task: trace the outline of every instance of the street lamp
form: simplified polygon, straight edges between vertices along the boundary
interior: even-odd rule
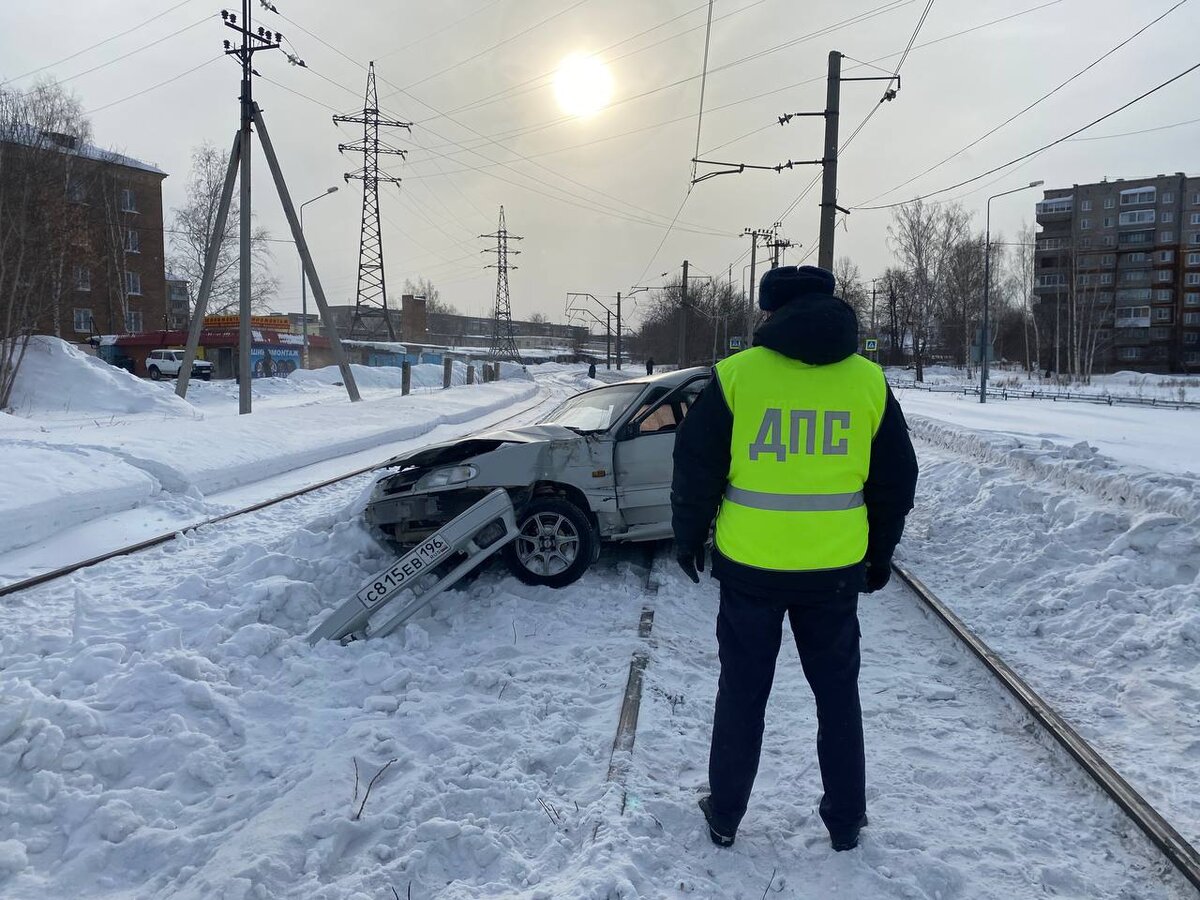
[[[988,365],[989,331],[990,266],[990,203],[994,199],[1024,190],[1039,187],[1045,183],[1041,179],[1027,185],[992,195],[987,199],[985,219],[985,282],[984,287],[982,324],[980,340],[980,403],[986,403],[986,393],[989,370]]]
[[[308,331],[307,308],[307,280],[302,266],[301,274],[302,290],[302,357],[301,368],[308,369]],[[304,207],[308,204],[324,198],[340,189],[336,186],[331,186],[325,192],[302,203],[299,208],[299,218],[301,235],[303,232],[303,223]]]

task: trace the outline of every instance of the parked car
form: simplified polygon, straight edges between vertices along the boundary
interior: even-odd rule
[[[152,350],[147,359],[147,372],[152,380],[160,380],[164,377],[177,377],[182,367],[185,351],[176,349]],[[191,377],[210,381],[213,371],[213,364],[205,360],[197,359],[193,361]]]
[[[709,368],[692,368],[603,386],[573,396],[535,425],[472,435],[396,457],[384,464],[389,471],[377,480],[364,514],[371,528],[398,551],[418,544],[498,486],[507,490],[514,504],[519,536],[502,551],[508,567],[524,583],[561,587],[576,581],[598,557],[601,541],[646,541],[670,537],[672,458],[676,429],[711,376]]]

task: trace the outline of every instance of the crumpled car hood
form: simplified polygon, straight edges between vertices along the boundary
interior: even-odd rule
[[[525,444],[541,442],[578,441],[584,440],[580,434],[558,425],[548,424],[526,426],[510,429],[478,433],[450,441],[425,447],[419,450],[393,457],[383,464],[380,468],[426,467],[440,465],[451,465],[491,451],[506,444]]]

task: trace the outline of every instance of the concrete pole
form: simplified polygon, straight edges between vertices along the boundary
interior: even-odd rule
[[[680,370],[685,367],[688,300],[688,277],[689,261],[684,259],[682,269],[681,302],[679,336],[678,361],[677,366]]]
[[[238,354],[239,414],[249,414],[252,410],[251,375],[251,346],[252,338],[251,321],[251,155],[251,90],[250,59],[248,54],[245,59],[241,98],[240,207],[239,312],[239,350]]]
[[[452,386],[453,360],[448,356],[443,359],[443,389],[448,389]]]
[[[746,312],[746,318],[745,335],[743,341],[743,349],[748,348],[751,343],[755,310],[756,266],[757,232],[751,230],[752,247],[750,271],[749,299]]]
[[[402,382],[401,386],[402,396],[410,394],[411,390],[411,364],[408,360],[404,360],[401,367],[402,373]]]
[[[224,184],[199,290],[196,307],[190,325],[184,360],[177,380],[176,393],[182,398],[186,397],[192,366],[196,356],[208,300],[210,295],[222,239],[225,229],[240,161],[241,131],[235,133]]]
[[[475,382],[475,367],[473,363],[468,363],[467,368],[467,384],[472,386]]]
[[[840,106],[840,75],[842,54],[837,51],[831,51],[828,58],[827,101],[825,116],[825,133],[818,265],[829,271],[833,271],[835,226],[836,221],[838,137]]]
[[[622,369],[622,301],[621,292],[618,291],[616,297],[616,367],[618,371]]]

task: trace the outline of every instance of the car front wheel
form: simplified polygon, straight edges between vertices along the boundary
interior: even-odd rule
[[[535,499],[518,515],[518,537],[506,546],[504,553],[507,565],[515,576],[524,583],[558,588],[571,584],[580,578],[590,565],[595,554],[598,538],[587,515],[575,504],[559,498],[544,497]]]

